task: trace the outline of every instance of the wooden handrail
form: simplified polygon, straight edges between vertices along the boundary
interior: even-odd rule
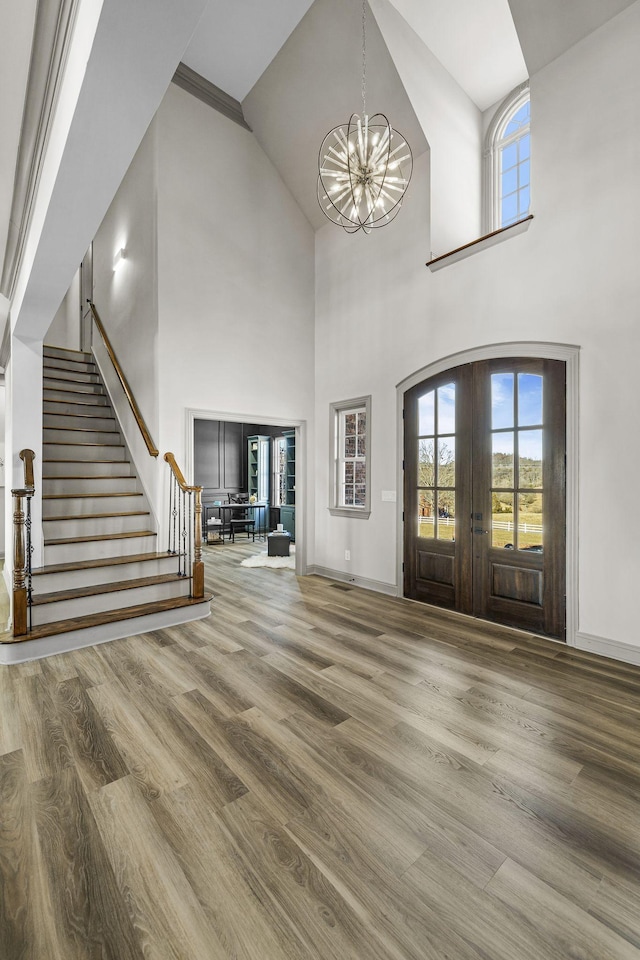
[[[141,432],[150,455],[156,458],[160,452],[155,446],[143,417],[139,409],[128,382],[107,335],[96,308],[93,302],[88,300],[94,322],[99,332],[113,365],[119,380],[127,398],[136,421]]]
[[[182,492],[194,495],[193,540],[193,555],[191,593],[193,598],[200,599],[204,598],[204,564],[202,560],[202,487],[187,484],[181,470],[178,466],[172,452],[166,452],[163,459],[168,463],[177,484]]]
[[[185,492],[202,492],[202,486],[193,486],[187,485],[186,481],[176,461],[174,454],[168,451],[164,456],[164,460],[168,463],[181,489]]]
[[[35,458],[35,454],[33,450],[26,448],[20,451],[19,456],[22,460],[24,464],[24,485],[27,490],[34,490],[34,475],[33,462]]]

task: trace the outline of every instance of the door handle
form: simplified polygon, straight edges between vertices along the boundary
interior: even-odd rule
[[[488,534],[489,532],[488,530],[480,528],[481,527],[476,527],[474,528],[473,529],[473,533],[476,534]]]

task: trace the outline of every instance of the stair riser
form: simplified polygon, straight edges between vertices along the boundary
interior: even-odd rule
[[[146,528],[149,524],[149,514],[141,516],[135,516],[105,517],[92,519],[79,517],[67,520],[43,520],[44,541],[50,539],[66,538],[121,533]]]
[[[94,359],[90,352],[82,352],[46,344],[43,347],[43,356],[48,358],[50,357],[61,358],[69,360],[81,360],[86,362],[90,362]]]
[[[47,401],[62,401],[72,403],[76,402],[86,404],[92,407],[99,406],[109,406],[109,401],[107,396],[103,392],[102,394],[93,392],[89,393],[65,389],[56,386],[45,390],[43,397],[46,409]]]
[[[55,416],[64,415],[71,416],[75,415],[82,416],[86,418],[95,416],[102,417],[109,417],[112,412],[109,403],[99,404],[95,402],[95,397],[90,396],[85,399],[89,402],[78,402],[56,401],[45,399],[43,405],[44,416]]]
[[[144,536],[119,539],[62,545],[44,546],[44,565],[83,561],[101,558],[132,555],[146,552],[157,552],[157,536]]]
[[[47,520],[52,517],[68,516],[79,517],[83,515],[101,513],[119,513],[146,510],[146,499],[140,494],[128,496],[87,497],[43,499],[43,519]]]
[[[65,493],[73,494],[84,493],[94,494],[99,493],[137,493],[137,481],[135,477],[121,477],[111,476],[109,477],[91,477],[83,479],[70,479],[63,477],[48,478],[43,480],[43,492],[44,496]]]
[[[43,462],[43,474],[45,478],[65,476],[94,476],[111,475],[120,476],[131,472],[130,461],[105,462],[85,460],[62,460],[60,461],[49,461]]]
[[[145,577],[149,577],[177,572],[178,568],[178,557],[168,556],[159,559],[154,559],[94,568],[87,568],[61,573],[46,573],[38,574],[33,577],[33,587],[35,593],[42,594],[64,589],[70,589]]]
[[[113,431],[117,429],[117,422],[114,417],[87,415],[81,415],[78,411],[70,413],[61,412],[53,413],[45,412],[43,418],[43,429],[57,428],[62,429],[100,430]]]
[[[43,355],[43,369],[54,367],[67,371],[71,373],[78,372],[96,374],[96,365],[92,360],[78,361],[50,356],[46,352]]]
[[[71,374],[68,379],[44,375],[43,378],[43,387],[70,392],[76,392],[89,395],[96,394],[104,394],[104,390],[101,384],[97,382],[80,382],[78,378],[71,379]]]
[[[43,377],[50,379],[70,379],[82,383],[98,383],[99,379],[94,367],[86,370],[80,369],[60,369],[58,365],[50,365],[46,363],[43,366]]]
[[[66,443],[73,443],[116,444],[121,444],[122,440],[119,432],[114,429],[113,421],[108,426],[106,431],[101,431],[96,428],[82,429],[67,429],[56,427],[45,427],[43,430],[43,442]]]
[[[159,601],[177,597],[189,596],[190,588],[189,578],[171,583],[158,584],[121,591],[32,606],[32,622],[34,626],[121,608],[138,604]]]
[[[43,441],[43,459],[96,459],[125,460],[125,450],[124,446],[114,444],[108,445],[101,444],[97,445],[88,445],[69,443],[56,443]]]

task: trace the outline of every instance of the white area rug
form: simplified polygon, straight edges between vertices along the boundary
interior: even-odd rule
[[[269,557],[266,551],[246,558],[241,561],[241,565],[247,567],[266,567],[280,569],[295,569],[295,556],[283,557]]]

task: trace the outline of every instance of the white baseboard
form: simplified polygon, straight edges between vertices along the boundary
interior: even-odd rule
[[[636,646],[578,631],[575,636],[575,648],[620,661],[640,666],[640,646]]]
[[[205,600],[201,603],[137,617],[39,639],[0,643],[0,664],[12,664],[35,660],[111,641],[165,628],[198,619],[203,619],[210,615],[210,601]]]
[[[362,588],[394,597],[398,596],[398,589],[396,585],[354,575],[317,565],[312,565],[306,568],[306,575],[316,575],[341,582],[351,584]]]

